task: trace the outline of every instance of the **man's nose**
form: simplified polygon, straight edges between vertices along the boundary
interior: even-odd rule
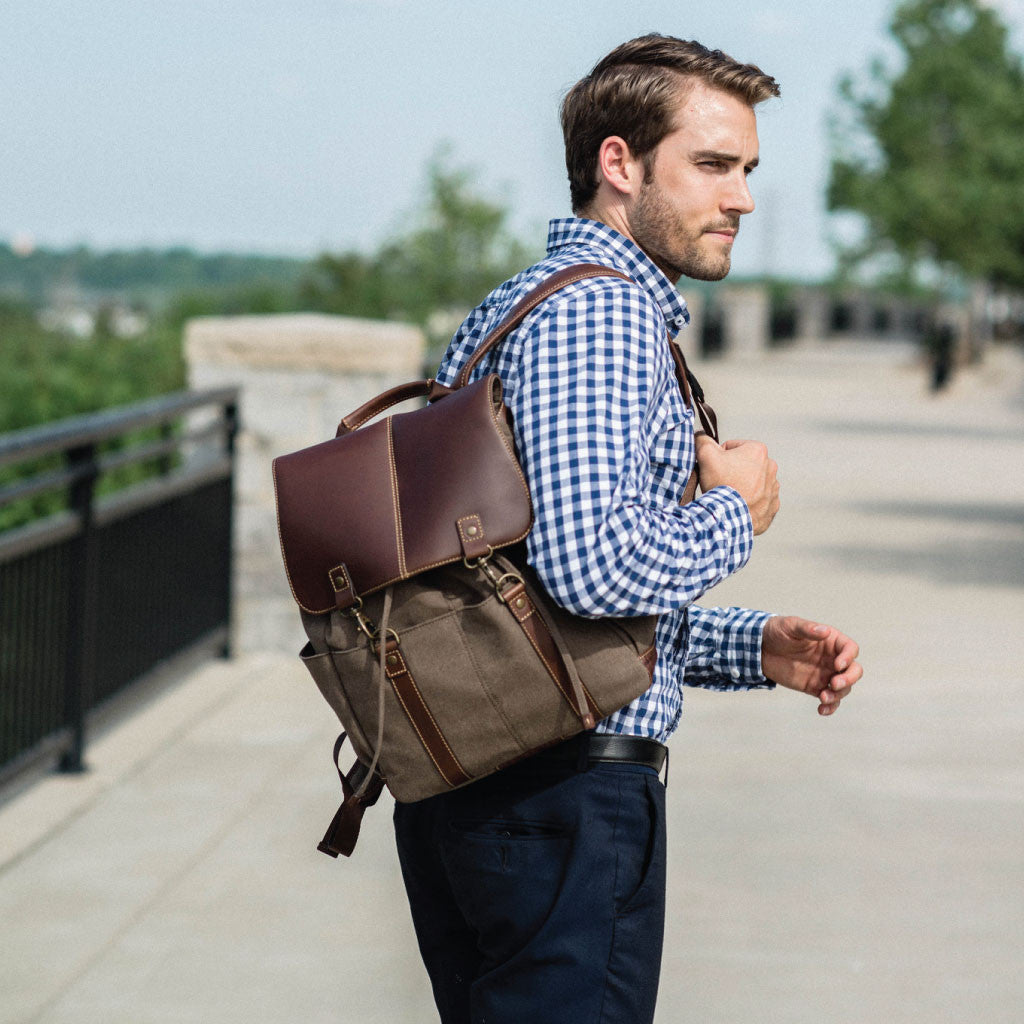
[[[742,174],[730,178],[730,187],[723,197],[722,208],[723,212],[730,212],[745,214],[752,212],[755,208],[755,203],[749,188],[746,174]]]

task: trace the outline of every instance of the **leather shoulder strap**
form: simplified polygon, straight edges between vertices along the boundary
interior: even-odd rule
[[[477,348],[457,378],[454,387],[458,388],[466,385],[473,370],[490,350],[496,346],[513,330],[519,325],[529,312],[551,295],[572,283],[592,277],[615,277],[628,281],[633,281],[627,274],[606,266],[595,264],[577,264],[554,273],[520,300],[505,319],[489,332]]]
[[[706,401],[703,390],[696,378],[687,366],[681,347],[669,337],[667,341],[673,359],[676,376],[681,391],[688,406],[696,411],[704,430],[718,443],[719,439],[716,413]]]
[[[454,383],[453,390],[466,385],[472,372],[482,359],[522,322],[529,313],[548,297],[570,284],[592,277],[613,277],[632,282],[632,278],[619,270],[599,264],[575,264],[555,273],[542,282],[519,301],[506,318],[490,331],[474,352]],[[669,338],[668,342],[681,392],[688,406],[695,409],[706,432],[718,441],[717,419],[713,409],[706,403],[701,387],[686,365],[680,347]]]

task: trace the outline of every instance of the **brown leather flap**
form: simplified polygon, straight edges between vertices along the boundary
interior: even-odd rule
[[[528,488],[515,455],[499,376],[494,373],[414,411],[397,414],[323,443],[274,459],[273,468],[282,552],[293,595],[302,609],[317,614],[336,608],[336,588],[331,585],[331,571],[345,567],[353,596],[366,594],[427,569],[463,558],[465,538],[460,535],[460,521],[482,531],[471,538],[497,549],[524,539],[531,527],[533,516]]]

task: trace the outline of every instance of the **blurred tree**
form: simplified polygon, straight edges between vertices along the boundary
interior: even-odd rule
[[[496,285],[530,262],[530,253],[507,229],[508,209],[478,193],[471,170],[451,166],[448,148],[440,150],[427,166],[426,204],[407,232],[388,240],[373,255],[364,256],[354,252],[321,255],[299,291],[308,306],[349,315],[403,319],[424,327],[435,350],[449,339],[445,314],[463,315]]]
[[[859,212],[867,221],[867,241],[842,253],[847,264],[883,252],[894,252],[907,268],[924,259],[956,267],[969,277],[1024,288],[1024,71],[1019,56],[1009,49],[1007,30],[995,12],[979,0],[906,0],[895,9],[889,28],[904,57],[902,70],[894,72],[875,59],[867,82],[858,87],[849,76],[840,83],[843,112],[833,125],[833,156],[827,198],[829,210]]]

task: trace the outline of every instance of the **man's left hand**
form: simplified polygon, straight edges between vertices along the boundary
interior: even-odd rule
[[[856,643],[833,627],[792,616],[774,616],[765,623],[762,638],[762,669],[765,676],[778,684],[817,697],[819,701],[818,713],[826,716],[833,713],[863,674],[862,666],[855,660],[860,652]]]

